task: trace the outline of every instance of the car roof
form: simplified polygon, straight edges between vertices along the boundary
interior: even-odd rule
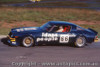
[[[49,23],[59,25],[72,25],[77,26],[77,25],[69,22],[61,21],[49,21]]]

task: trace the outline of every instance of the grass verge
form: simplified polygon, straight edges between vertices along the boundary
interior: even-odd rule
[[[14,23],[16,24],[16,22],[20,22],[25,21],[34,22],[40,25],[49,21],[71,21],[69,20],[74,21],[78,21],[76,20],[85,21],[89,21],[89,24],[92,20],[92,22],[99,21],[100,21],[100,12],[98,11],[93,10],[79,9],[75,9],[69,8],[71,9],[63,8],[8,8],[4,7],[6,8],[0,8],[0,34],[8,34],[8,32],[9,32],[11,28],[7,27],[9,28],[3,26],[5,23],[10,24]],[[100,23],[99,22],[93,25],[84,25],[86,24],[80,25],[86,28],[89,27],[94,29],[99,32],[99,36],[100,38],[100,33],[99,28],[100,30],[100,25],[99,25]],[[13,27],[18,27],[20,26],[17,26],[17,25]]]
[[[53,20],[60,20],[62,21],[75,20],[73,21],[77,20],[92,21],[100,21],[100,12],[99,11],[95,11],[94,9],[94,11],[90,10],[80,9],[76,9],[68,8],[70,9],[64,8],[0,8],[0,21],[4,21],[8,23],[14,21],[14,22],[17,21],[34,21],[35,23],[35,21],[40,23],[44,21]]]

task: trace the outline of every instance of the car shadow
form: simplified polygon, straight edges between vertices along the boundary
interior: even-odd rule
[[[4,38],[2,38],[1,41],[3,44],[10,46],[11,45],[7,42],[8,38],[6,37]]]
[[[71,44],[40,44],[37,46],[61,46],[68,47],[72,47],[76,48],[75,45]]]
[[[65,46],[65,47],[75,47],[73,44],[40,44],[36,46]],[[2,38],[1,41],[4,45],[11,46],[11,47],[14,47],[14,46],[12,46],[7,42],[8,39],[7,37],[6,38]],[[22,45],[19,46],[23,47]],[[16,47],[16,46],[15,47]]]

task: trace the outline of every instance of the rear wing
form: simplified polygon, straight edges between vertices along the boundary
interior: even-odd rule
[[[90,28],[87,29],[89,30],[95,34],[96,35],[99,33],[94,30]]]

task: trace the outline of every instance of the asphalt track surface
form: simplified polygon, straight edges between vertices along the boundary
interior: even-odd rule
[[[29,48],[27,48],[19,46],[15,47],[16,46],[9,46],[6,41],[6,38],[2,38],[4,39],[0,39],[0,67],[100,67],[100,41],[95,43],[93,43],[88,45],[83,48],[77,48],[69,45],[65,46],[67,45],[52,45],[37,46]],[[79,64],[81,65],[76,65]],[[86,65],[87,64],[89,65]]]

